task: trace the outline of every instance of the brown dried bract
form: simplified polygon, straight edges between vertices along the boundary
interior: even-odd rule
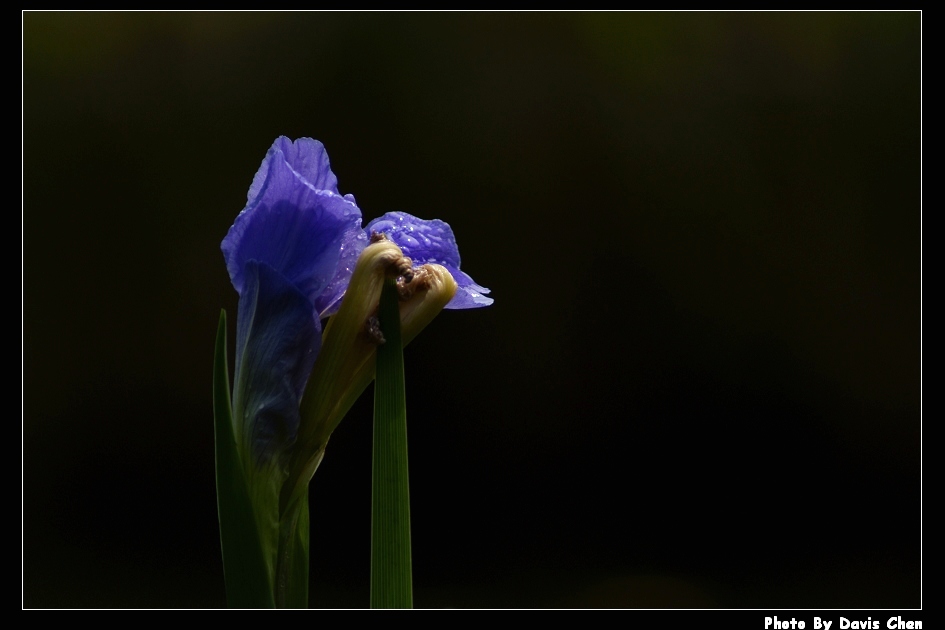
[[[373,315],[365,321],[364,333],[369,340],[377,345],[384,344],[386,340],[381,330],[379,320],[376,315]]]
[[[429,289],[431,285],[431,273],[427,264],[422,266],[413,268],[409,278],[405,275],[398,279],[397,284],[399,296],[402,301],[408,300],[419,291],[425,291]]]
[[[399,283],[401,278],[409,283],[413,278],[414,274],[414,270],[411,259],[407,257],[401,257],[387,268],[387,276],[397,278]]]

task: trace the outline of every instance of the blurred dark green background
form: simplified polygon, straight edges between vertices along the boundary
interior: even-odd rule
[[[210,386],[213,335],[221,306],[235,319],[236,298],[218,248],[268,147],[278,135],[316,137],[326,144],[343,193],[355,193],[366,220],[394,209],[448,221],[457,233],[465,270],[494,293],[491,309],[443,313],[407,351],[416,604],[421,607],[908,607],[920,605],[920,95],[921,13],[342,13],[27,13],[23,15],[24,202],[23,602],[26,607],[211,607],[225,604],[215,511]],[[313,485],[312,605],[362,608],[368,601],[371,400],[368,392],[337,431]]]

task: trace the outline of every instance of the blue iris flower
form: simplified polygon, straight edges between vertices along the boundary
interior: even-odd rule
[[[438,220],[426,221],[402,212],[391,212],[361,228],[361,212],[352,195],[341,195],[323,144],[307,137],[294,141],[282,136],[273,143],[253,180],[246,204],[221,244],[230,278],[239,295],[233,401],[234,433],[248,473],[252,478],[258,468],[273,464],[291,448],[300,429],[299,403],[321,345],[322,319],[337,311],[360,253],[368,245],[371,232],[385,233],[416,265],[439,263],[452,274],[459,288],[446,308],[476,308],[493,303],[487,290],[461,271],[458,249],[450,225]]]
[[[236,601],[256,605],[303,606],[307,603],[308,549],[308,482],[320,462],[331,432],[373,377],[377,338],[362,334],[376,308],[385,277],[394,269],[403,279],[400,310],[406,342],[443,308],[475,308],[493,303],[486,290],[461,271],[459,253],[451,228],[440,220],[425,221],[404,213],[389,213],[362,228],[362,216],[353,196],[340,193],[323,144],[308,137],[293,141],[281,136],[273,143],[252,182],[245,207],[237,217],[221,245],[230,278],[239,295],[232,407],[217,414],[218,494],[225,562],[232,562],[227,579]],[[220,429],[219,418],[225,418],[232,431]],[[388,236],[371,245],[375,232]],[[322,319],[334,315],[323,333]],[[258,586],[243,590],[244,580]]]

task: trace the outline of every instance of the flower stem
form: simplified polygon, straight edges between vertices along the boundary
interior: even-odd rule
[[[370,608],[412,608],[412,574],[404,371],[398,292],[394,278],[388,278],[385,282],[379,305],[380,328],[386,341],[377,347],[374,420],[373,455],[371,577]]]
[[[264,553],[244,473],[233,431],[226,349],[226,313],[221,311],[216,340],[213,374],[215,454],[218,513],[227,598],[228,605],[233,608],[273,608],[274,604],[269,565]]]

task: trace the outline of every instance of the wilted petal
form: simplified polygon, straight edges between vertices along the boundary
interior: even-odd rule
[[[485,296],[490,290],[475,283],[472,278],[460,270],[460,256],[453,232],[448,224],[440,220],[424,220],[403,212],[390,212],[368,223],[364,233],[376,232],[385,234],[402,249],[404,254],[412,259],[415,266],[429,263],[442,265],[452,274],[458,286],[458,291],[445,308],[450,309],[461,309],[482,307],[492,304],[494,300]]]

